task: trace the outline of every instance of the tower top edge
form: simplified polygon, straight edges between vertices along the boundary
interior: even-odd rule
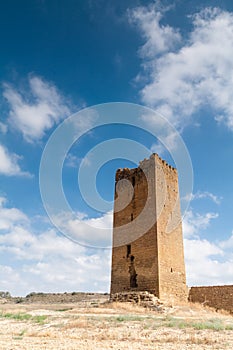
[[[173,171],[177,172],[177,169],[174,167],[170,165],[156,153],[152,153],[150,157],[143,160],[139,162],[139,164],[137,168],[118,168],[116,172],[117,175],[122,173],[126,174],[131,175],[139,170],[141,170],[142,172],[143,167],[147,166],[153,162],[155,162],[156,165],[161,165],[161,166],[169,168],[172,172]]]

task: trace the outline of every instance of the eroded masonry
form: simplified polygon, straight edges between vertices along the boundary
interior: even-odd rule
[[[113,243],[112,256],[111,289],[111,294],[124,291],[149,291],[161,299],[168,299],[187,300],[187,292],[184,257],[182,226],[180,208],[177,170],[169,165],[156,154],[152,154],[150,158],[140,162],[139,167],[134,169],[118,169],[116,173],[114,212]]]

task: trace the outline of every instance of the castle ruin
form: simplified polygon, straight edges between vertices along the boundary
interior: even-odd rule
[[[132,169],[118,169],[116,173],[115,184],[114,218],[113,231],[112,265],[111,278],[111,294],[126,291],[147,291],[152,293],[162,300],[172,299],[182,301],[188,299],[186,282],[182,228],[180,208],[177,170],[169,165],[156,154],[152,154],[150,158],[140,162],[139,167]]]

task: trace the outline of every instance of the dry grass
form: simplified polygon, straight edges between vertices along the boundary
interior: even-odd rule
[[[95,308],[92,303],[88,305],[51,305],[3,305],[0,320],[0,350],[7,350],[32,350],[48,350],[52,349],[65,350],[70,350],[74,349],[85,350],[93,349],[97,350],[112,349],[168,350],[172,349],[187,350],[233,349],[233,317],[227,314],[217,313],[212,310],[196,305],[191,306],[186,304],[167,309],[166,314],[157,313],[129,303],[111,303],[100,304]]]
[[[18,313],[8,313],[10,312],[5,313],[1,312],[0,314],[0,318],[4,318],[11,319],[19,321],[27,321],[29,320],[38,323],[43,324],[46,319],[46,316],[43,315],[33,316],[27,313],[20,312]]]

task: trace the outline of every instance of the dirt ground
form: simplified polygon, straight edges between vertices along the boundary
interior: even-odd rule
[[[0,350],[7,350],[48,350],[52,349],[67,350],[101,350],[114,349],[118,350],[131,349],[176,349],[180,350],[193,349],[233,349],[233,317],[226,313],[215,312],[207,308],[192,304],[168,307],[162,312],[151,311],[139,306],[128,303],[107,303],[108,296],[94,295],[87,299],[69,303],[43,303],[39,302],[27,303],[17,303],[9,302],[0,304]]]

